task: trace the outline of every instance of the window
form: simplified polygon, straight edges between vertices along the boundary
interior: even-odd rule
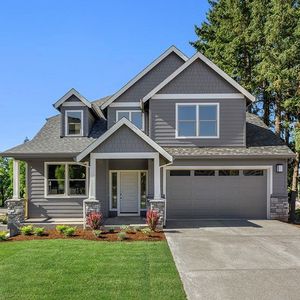
[[[46,195],[49,196],[86,196],[87,192],[87,167],[81,165],[70,163],[46,163],[46,180],[47,184]]]
[[[117,175],[119,175],[115,172],[113,172],[111,176],[112,176],[111,179],[111,209],[117,209],[117,198],[118,198],[117,194],[118,190],[117,183]]]
[[[213,170],[195,170],[194,172],[194,176],[215,176],[215,171]]]
[[[143,113],[139,110],[125,111],[121,110],[123,111],[117,111],[116,114],[116,121],[118,121],[122,119],[124,117],[128,119],[130,121],[137,127],[142,130],[144,130],[144,122]]]
[[[190,176],[191,171],[189,170],[171,170],[170,172],[170,176]]]
[[[219,123],[218,119],[219,103],[209,103],[205,104],[203,103],[199,104],[176,104],[177,116],[177,123],[176,138],[219,138]]]
[[[65,135],[68,136],[82,136],[83,134],[83,111],[70,111],[70,110],[65,112],[65,116],[66,120],[65,125],[66,132]]]
[[[239,170],[219,170],[219,176],[239,176]]]
[[[140,208],[142,209],[146,209],[147,193],[147,177],[146,172],[141,172],[140,175],[140,187],[141,185],[140,191],[141,195],[140,196]]]
[[[243,175],[246,176],[262,176],[264,175],[264,171],[262,170],[243,170]]]

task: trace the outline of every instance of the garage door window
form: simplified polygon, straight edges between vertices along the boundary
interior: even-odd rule
[[[194,176],[215,176],[215,171],[213,170],[195,170],[194,172]]]
[[[219,176],[239,176],[239,170],[219,170]]]
[[[170,172],[170,176],[190,176],[190,172],[192,171],[189,170],[171,170]]]
[[[263,170],[243,170],[243,175],[246,176],[263,176],[264,174]]]

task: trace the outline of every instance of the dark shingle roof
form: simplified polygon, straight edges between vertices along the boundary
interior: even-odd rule
[[[254,157],[267,156],[288,157],[293,157],[294,154],[285,143],[270,130],[268,128],[257,115],[246,113],[246,147],[164,147],[164,149],[174,157],[194,157],[205,158],[214,156],[215,157],[225,158],[236,157],[248,157],[246,158]]]

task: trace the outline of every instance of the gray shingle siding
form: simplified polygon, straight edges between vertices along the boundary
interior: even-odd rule
[[[209,93],[239,93],[239,91],[237,90],[223,78],[214,71],[204,63],[198,59],[194,62],[164,87],[159,91],[159,94],[186,94]]]
[[[161,146],[180,146],[185,147],[214,146],[245,146],[245,120],[246,100],[244,99],[202,100],[184,100],[150,99],[150,104],[151,131],[150,129],[151,138]],[[176,119],[176,103],[220,103],[220,138],[216,139],[175,139]]]

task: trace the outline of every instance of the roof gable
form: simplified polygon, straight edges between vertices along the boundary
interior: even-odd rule
[[[156,143],[143,132],[135,126],[135,125],[125,118],[123,118],[114,125],[94,142],[85,149],[76,157],[76,161],[80,161],[93,151],[100,145],[106,141],[109,138],[118,130],[123,126],[126,126],[131,130],[138,136],[147,143],[156,151],[166,158],[168,160],[172,163],[172,156],[166,152],[163,148]]]
[[[101,109],[105,109],[107,107],[113,102],[127,91],[135,84],[140,80],[166,58],[171,54],[175,54],[183,60],[184,62],[188,60],[188,58],[178,49],[174,46],[172,46],[168,49],[161,55],[130,81],[123,87],[117,92],[109,98],[106,102],[101,105]]]
[[[170,82],[174,80],[195,62],[199,60],[204,63],[215,72],[225,80],[233,87],[251,101],[255,101],[255,97],[252,95],[245,89],[233,79],[202,54],[198,52],[168,77],[151,91],[142,99],[143,103],[147,101],[169,84]]]
[[[73,88],[66,93],[66,94],[53,104],[53,106],[57,109],[65,102],[66,102],[73,96],[74,96],[78,99],[84,104],[88,107],[91,108],[92,106],[92,104],[76,90]]]

